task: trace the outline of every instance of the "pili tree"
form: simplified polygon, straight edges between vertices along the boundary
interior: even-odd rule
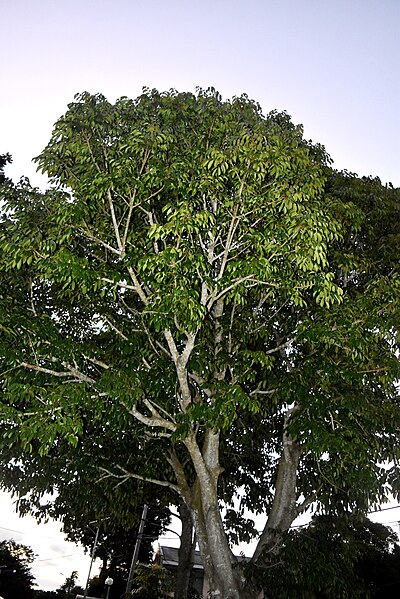
[[[395,382],[398,378],[399,268],[397,256],[399,192],[374,181],[332,171],[324,148],[304,140],[301,127],[293,125],[286,114],[273,113],[264,118],[258,105],[244,96],[224,102],[214,90],[187,93],[146,91],[134,101],[123,98],[112,105],[101,95],[80,94],[56,124],[50,142],[36,161],[54,185],[44,196],[24,184],[5,190],[6,210],[0,236],[2,280],[2,412],[6,430],[2,446],[22,445],[46,455],[61,438],[77,445],[84,436],[86,422],[105,418],[113,431],[128,431],[137,442],[138,465],[126,464],[123,454],[101,468],[104,476],[123,482],[135,477],[177,493],[191,514],[213,598],[228,599],[256,597],[260,587],[250,573],[244,572],[232,554],[220,510],[220,498],[229,502],[240,484],[243,504],[269,516],[251,562],[259,567],[278,551],[293,519],[313,501],[321,506],[366,509],[369,503],[381,500],[390,487],[397,494],[397,440],[400,418]],[[240,512],[230,511],[230,521],[242,535]],[[387,228],[373,221],[378,212]]]

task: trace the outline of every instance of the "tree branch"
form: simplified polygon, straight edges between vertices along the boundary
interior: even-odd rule
[[[138,421],[147,426],[152,427],[157,427],[162,428],[175,432],[177,425],[170,421],[160,415],[152,404],[146,399],[142,400],[144,404],[149,410],[152,415],[151,416],[147,416],[143,414],[138,410],[136,406],[129,408],[125,405],[124,407],[128,410],[130,414],[134,416]]]
[[[117,487],[126,482],[130,478],[134,478],[142,481],[151,483],[160,486],[169,488],[178,493],[180,493],[179,487],[176,485],[167,481],[164,481],[147,477],[130,472],[121,466],[117,464],[116,467],[124,473],[121,475],[114,473],[103,467],[99,467],[100,471],[104,472],[104,475],[99,478],[96,482],[100,482],[105,479],[110,478],[123,479],[115,486]]]
[[[82,373],[75,368],[64,363],[62,365],[69,370],[63,372],[57,371],[50,369],[34,364],[29,364],[25,362],[20,362],[19,366],[26,368],[30,370],[34,370],[42,373],[61,378],[72,377],[75,377],[65,382],[86,382],[91,384],[95,384],[95,380]]]
[[[105,318],[105,319],[107,323],[113,331],[114,330],[123,340],[127,341],[129,340],[127,336],[118,329],[106,315]]]
[[[111,252],[119,256],[121,255],[121,253],[119,249],[115,248],[106,242],[98,238],[94,235],[87,229],[82,229],[81,232],[89,239],[99,244],[110,251]]]
[[[239,207],[239,203],[237,203],[234,208],[234,212],[231,220],[223,254],[222,260],[220,268],[219,273],[216,279],[217,281],[221,279],[224,273],[229,253],[231,248],[232,242],[238,223],[239,219],[237,216],[238,209]]]
[[[119,227],[116,217],[115,213],[114,204],[112,199],[111,190],[107,190],[107,196],[111,215],[113,226],[114,232],[119,250],[121,259],[125,257],[125,249],[120,236]]]

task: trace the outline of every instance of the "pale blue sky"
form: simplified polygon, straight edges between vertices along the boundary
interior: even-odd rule
[[[102,92],[112,101],[122,95],[136,97],[144,85],[164,90],[173,87],[182,91],[194,91],[196,86],[215,86],[226,98],[245,92],[261,104],[265,114],[273,109],[287,110],[296,123],[303,123],[306,137],[325,145],[337,168],[344,168],[362,175],[376,175],[400,187],[400,0],[71,0],[0,0],[0,153],[11,152],[15,162],[6,171],[15,179],[27,174],[35,184],[44,184],[30,161],[48,142],[54,122],[66,109],[74,94],[81,91]],[[47,577],[47,588],[58,586],[68,573],[62,559],[50,572],[50,562],[37,564],[38,572]],[[4,524],[0,516],[0,525],[21,530],[22,522],[13,522],[10,515]],[[47,558],[45,539],[40,556]],[[43,533],[42,526],[37,536],[38,543]],[[1,501],[11,502],[4,495]]]
[[[0,34],[2,91],[0,95],[0,152],[9,151],[14,155],[14,167],[8,171],[14,177],[34,172],[28,161],[41,150],[49,139],[52,124],[63,113],[77,91],[103,92],[111,101],[122,95],[136,97],[144,85],[165,89],[194,90],[196,85],[216,87],[226,97],[244,92],[261,103],[265,113],[272,109],[287,110],[296,122],[304,123],[306,136],[325,145],[338,167],[364,174],[379,175],[382,179],[400,186],[400,71],[400,45],[398,39],[400,24],[400,0],[92,0],[0,0],[1,14]]]

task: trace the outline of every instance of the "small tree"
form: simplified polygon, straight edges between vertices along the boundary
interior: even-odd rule
[[[61,599],[75,599],[76,594],[83,594],[83,588],[76,584],[78,577],[77,571],[73,571],[70,576],[66,578],[65,582],[59,587],[56,592],[57,596]]]
[[[138,569],[135,572],[135,576],[133,582],[133,588],[130,595],[131,599],[167,599],[172,596],[174,585],[174,579],[171,573],[161,566],[155,564],[150,566],[140,565]]]
[[[0,542],[0,595],[5,599],[33,599],[34,596],[33,587],[34,578],[30,570],[30,564],[34,559],[34,555],[32,551],[29,547],[19,544],[12,540],[5,540]]]

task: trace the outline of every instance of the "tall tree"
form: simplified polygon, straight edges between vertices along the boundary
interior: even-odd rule
[[[105,419],[111,435],[129,434],[141,459],[127,465],[124,455],[114,455],[113,464],[98,462],[104,476],[121,482],[139,478],[177,493],[190,511],[213,596],[223,599],[255,597],[260,589],[249,574],[246,579],[231,550],[220,510],[219,499],[230,502],[240,484],[242,505],[269,515],[251,562],[260,566],[279,547],[294,518],[314,500],[322,506],[366,509],[369,503],[381,500],[389,486],[397,494],[397,439],[400,417],[395,381],[398,377],[399,269],[397,256],[399,193],[375,181],[333,172],[323,147],[306,142],[286,114],[262,115],[260,107],[245,96],[224,102],[214,90],[198,91],[197,95],[145,90],[137,100],[120,99],[113,106],[101,95],[80,94],[56,124],[51,140],[37,161],[54,185],[44,196],[24,183],[5,192],[7,207],[0,234],[2,291],[2,409],[6,430],[2,446],[19,444],[47,455],[62,438],[75,445],[85,438],[86,423]],[[229,524],[241,535],[252,533],[240,510],[228,512]],[[387,228],[373,220],[378,213]]]

